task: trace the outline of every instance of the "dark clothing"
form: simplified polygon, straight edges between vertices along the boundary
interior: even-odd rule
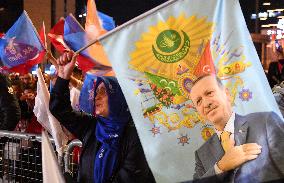
[[[28,120],[29,120],[33,117],[34,113],[33,112],[33,108],[29,107],[29,106],[25,100],[23,101],[19,100],[19,104],[21,111],[21,119]]]
[[[13,90],[10,83],[7,78],[7,77],[1,74],[0,75],[0,130],[14,130],[18,122],[19,122],[21,113],[20,112],[20,108],[16,98],[14,94],[13,95]]]
[[[271,88],[275,87],[273,86],[279,84],[284,80],[284,73],[282,72],[284,68],[283,66],[282,68],[283,64],[284,59],[282,62],[281,60],[276,62],[271,62],[269,65],[268,73],[267,75],[270,86]]]
[[[70,102],[69,81],[59,78],[58,78],[51,94],[50,103],[50,111],[60,122],[63,125],[80,140],[83,142],[80,160],[78,181],[84,183],[94,183],[94,163],[97,152],[101,145],[97,140],[95,135],[97,121],[95,117],[81,112],[77,112],[73,111]],[[121,139],[121,143],[117,167],[115,169],[111,178],[108,182],[117,183],[148,183],[155,182],[152,174],[149,168],[136,130],[133,123],[128,124],[126,127]]]
[[[261,152],[256,159],[246,162],[237,168],[219,175],[216,175],[214,167],[215,163],[219,161],[224,155],[224,151],[217,135],[215,134],[197,150],[195,154],[196,162],[194,178],[198,182],[224,182],[247,183],[255,183],[284,180],[284,159],[283,155],[284,145],[284,122],[280,119],[278,115],[273,112],[258,112],[256,113],[252,113],[245,116],[236,115],[234,123],[234,133],[235,145],[237,146],[248,143],[257,143],[262,147]]]

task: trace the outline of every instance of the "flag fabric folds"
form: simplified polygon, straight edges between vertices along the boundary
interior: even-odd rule
[[[103,28],[107,31],[109,31],[115,28],[115,22],[113,18],[103,13],[98,11],[98,13],[99,19]]]
[[[10,71],[22,73],[28,73],[32,66],[37,64],[41,62],[45,54],[45,50],[40,40],[39,36],[25,10],[22,14],[14,24],[0,40],[0,50],[1,64],[3,68]]]
[[[52,28],[48,35],[52,43],[57,50],[62,53],[66,50],[70,50],[76,51],[88,44],[91,41],[99,36],[100,36],[106,32],[99,24],[99,20],[95,11],[95,14],[91,11],[92,14],[90,19],[87,15],[86,27],[87,33],[73,15],[68,15],[65,19],[61,18],[57,24]],[[111,69],[110,64],[105,54],[104,54],[102,46],[99,44],[95,44],[90,47],[79,54],[77,58],[77,63],[80,69],[86,72],[92,69],[110,71]],[[104,24],[108,25],[108,30],[111,26],[111,17],[109,18],[105,15],[104,15],[106,23]]]
[[[45,25],[43,21],[42,26],[42,27],[39,33],[39,36],[43,46],[44,46],[45,49],[47,49],[47,43],[46,36]]]
[[[35,104],[33,112],[37,118],[38,122],[51,134],[55,141],[56,149],[59,155],[60,156],[61,156],[63,152],[63,148],[67,143],[68,139],[64,132],[63,131],[61,126],[58,120],[50,113],[49,108],[49,102],[50,96],[47,87],[40,69],[37,69],[38,82],[37,83],[37,95],[35,99]]]
[[[43,183],[64,183],[65,181],[61,172],[62,172],[58,164],[57,159],[47,133],[44,130],[42,133],[42,165],[43,179]]]
[[[60,19],[53,27],[48,34],[48,36],[51,42],[56,49],[57,50],[61,53],[62,53],[66,50],[68,50],[70,49],[66,44],[64,41],[64,24],[65,20],[64,18],[60,18]]]
[[[198,0],[173,0],[167,2],[149,13],[118,28],[109,35],[98,39],[111,63],[127,101],[148,162],[157,182],[162,183],[182,182],[188,180],[192,180],[195,166],[194,152],[215,132],[213,126],[199,116],[190,99],[191,84],[198,77],[207,73],[215,73],[220,78],[231,95],[232,104],[236,113],[244,115],[252,112],[269,111],[274,111],[281,115],[270,89],[241,12],[239,2],[235,0],[211,0],[206,2]]]
[[[87,11],[85,27],[86,33],[86,39],[89,40],[94,40],[103,35],[108,31],[115,27],[114,22],[112,18],[102,13],[98,12],[96,6],[95,1],[91,0],[88,0],[87,5]],[[108,59],[104,52],[103,48],[99,43],[95,43],[86,50],[85,50],[88,55],[90,55],[91,58],[95,58],[96,61],[97,59],[100,63],[97,68],[97,70],[106,70],[109,75],[113,75],[112,69],[111,69],[109,60]],[[101,65],[108,66],[108,68],[104,67],[104,68],[99,66]]]

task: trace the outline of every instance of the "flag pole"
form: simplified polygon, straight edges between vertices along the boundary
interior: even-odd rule
[[[86,49],[97,42],[102,40],[108,37],[114,33],[119,31],[124,28],[125,28],[130,25],[154,13],[159,10],[172,4],[180,0],[170,0],[166,2],[144,13],[140,15],[133,19],[132,19],[125,23],[119,26],[112,30],[101,36],[97,39],[92,40],[91,42],[86,45],[75,52],[75,54],[77,54]]]

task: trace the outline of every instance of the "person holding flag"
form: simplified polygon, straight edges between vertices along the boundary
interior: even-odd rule
[[[89,115],[82,112],[76,112],[71,108],[69,85],[70,78],[75,65],[77,55],[72,52],[66,52],[57,60],[58,68],[58,76],[50,98],[50,111],[60,122],[64,126],[78,138],[83,143],[82,148],[82,153],[80,159],[78,182],[88,182],[103,183],[107,182],[128,183],[142,183],[146,182],[148,183],[155,182],[154,178],[146,160],[140,141],[125,99],[116,78],[112,77],[98,77],[94,83],[92,99],[94,102],[93,111],[93,115]]]

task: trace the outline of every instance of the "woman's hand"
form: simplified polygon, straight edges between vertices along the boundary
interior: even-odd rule
[[[62,54],[56,61],[58,65],[58,76],[69,81],[72,74],[73,70],[75,66],[76,59],[78,54],[74,54],[74,52],[73,51],[69,51]]]

